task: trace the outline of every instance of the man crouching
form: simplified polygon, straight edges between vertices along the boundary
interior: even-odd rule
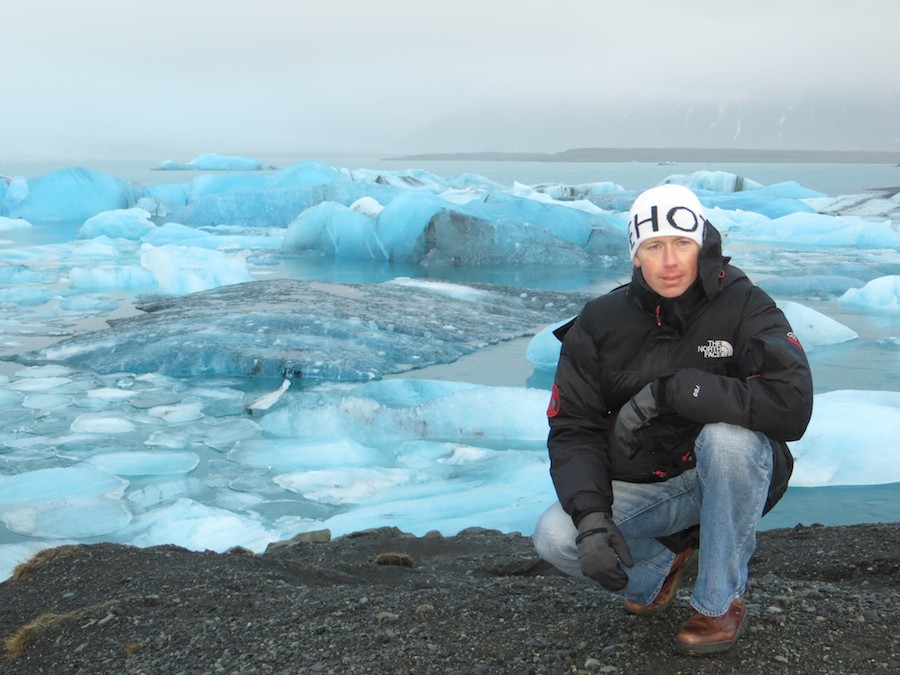
[[[688,654],[716,653],[732,648],[747,623],[744,594],[758,523],[786,491],[794,460],[784,442],[801,438],[812,414],[813,388],[808,361],[786,318],[771,298],[723,256],[720,234],[708,221],[696,195],[685,187],[667,184],[641,193],[630,210],[628,227],[633,270],[631,282],[587,303],[580,315],[556,331],[562,344],[548,411],[550,472],[559,500],[540,517],[533,538],[538,555],[566,573],[623,595],[627,612],[645,616],[665,610],[674,598],[685,565],[699,552],[697,577],[690,603],[695,611],[677,635],[677,647]]]

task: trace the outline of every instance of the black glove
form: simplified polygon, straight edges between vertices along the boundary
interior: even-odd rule
[[[625,539],[608,514],[601,512],[590,512],[581,518],[578,524],[578,532],[576,543],[581,571],[586,576],[599,582],[604,588],[614,591],[624,588],[628,580],[627,574],[619,567],[619,561],[627,567],[633,567],[633,561]]]
[[[614,434],[617,443],[628,458],[633,458],[640,448],[639,440],[635,432],[650,425],[651,421],[660,414],[656,393],[658,385],[655,380],[645,386],[622,406],[615,421]]]

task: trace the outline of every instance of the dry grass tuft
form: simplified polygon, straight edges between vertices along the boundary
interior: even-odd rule
[[[21,563],[15,567],[9,581],[14,583],[22,581],[45,566],[50,562],[57,559],[67,557],[83,546],[75,544],[69,544],[43,550],[39,552],[25,562]]]
[[[66,618],[66,615],[46,613],[40,615],[30,622],[22,626],[10,637],[5,640],[4,645],[5,656],[7,661],[12,661],[22,655],[27,647],[35,642],[43,632],[53,625]]]
[[[377,555],[374,562],[379,565],[385,565],[409,567],[413,567],[414,563],[412,558],[409,554],[401,552],[385,552]]]

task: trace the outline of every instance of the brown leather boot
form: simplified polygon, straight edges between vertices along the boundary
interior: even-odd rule
[[[727,612],[719,617],[709,617],[697,612],[685,623],[677,637],[679,649],[687,654],[696,655],[709,654],[726,651],[734,645],[740,636],[746,624],[746,607],[743,598],[736,598],[731,604]]]
[[[657,614],[665,610],[673,601],[681,579],[687,565],[693,558],[696,552],[692,549],[687,549],[676,556],[659,592],[651,602],[646,604],[640,604],[629,600],[625,600],[625,610],[631,614],[645,616]]]

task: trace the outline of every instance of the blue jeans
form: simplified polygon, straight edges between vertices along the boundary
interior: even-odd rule
[[[655,483],[633,483],[613,481],[613,518],[626,540],[634,561],[633,568],[624,568],[629,581],[619,594],[641,605],[651,602],[660,590],[676,555],[656,538],[670,535],[697,524],[701,531],[697,579],[690,602],[694,609],[707,616],[720,616],[727,612],[732,601],[744,594],[748,573],[748,564],[756,545],[756,531],[767,496],[773,462],[773,450],[766,435],[729,424],[709,424],[704,427],[695,442],[696,467],[667,481]],[[533,541],[538,554],[563,572],[592,584],[599,584],[581,574],[575,542],[577,530],[571,518],[557,502],[544,513],[536,524]]]

